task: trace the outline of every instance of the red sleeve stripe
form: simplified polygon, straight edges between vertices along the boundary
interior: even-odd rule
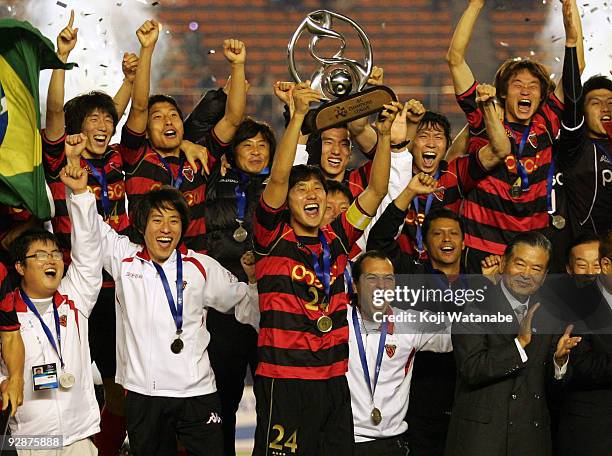
[[[192,264],[198,269],[205,279],[207,278],[206,272],[204,267],[201,263],[200,261],[195,258],[191,257],[184,257],[183,259],[184,261]]]

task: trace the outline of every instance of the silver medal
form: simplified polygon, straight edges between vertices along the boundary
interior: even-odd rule
[[[59,378],[59,382],[62,388],[69,389],[75,384],[75,377],[74,375],[70,373],[65,372],[61,374]]]

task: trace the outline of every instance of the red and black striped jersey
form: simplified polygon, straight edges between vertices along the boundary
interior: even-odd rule
[[[463,213],[465,225],[465,244],[469,247],[499,255],[503,254],[506,244],[517,234],[521,232],[546,229],[549,225],[549,218],[547,202],[547,182],[553,156],[553,142],[557,137],[560,127],[560,118],[563,108],[561,101],[551,92],[531,119],[529,135],[520,160],[529,178],[529,189],[517,197],[511,197],[510,192],[513,185],[520,183],[516,160],[518,147],[523,133],[527,126],[514,124],[505,126],[510,138],[514,153],[506,158],[504,165],[496,168],[469,193],[463,205]],[[468,151],[472,154],[488,143],[482,111],[478,107],[476,101],[476,88],[479,83],[475,82],[469,90],[456,97],[468,120],[470,132]]]
[[[10,295],[11,290],[10,286],[7,282],[8,275],[8,271],[4,264],[0,263],[0,331],[14,331],[19,330],[20,324],[16,312],[13,300]]]
[[[349,171],[345,171],[345,178],[342,183],[346,185],[349,189],[354,199],[355,198],[364,191],[368,184],[370,176],[372,165],[372,161],[368,160],[365,164],[359,167]]]
[[[85,159],[81,157],[81,166],[88,171],[88,188],[96,197],[97,211],[113,229],[119,233],[124,233],[130,225],[129,218],[126,212],[124,179],[122,158],[118,150],[118,145],[111,145],[105,153],[98,158]],[[43,161],[47,182],[52,194],[55,206],[55,215],[51,221],[53,230],[59,241],[66,265],[70,264],[71,234],[71,223],[68,213],[66,201],[66,188],[59,177],[60,170],[67,164],[64,150],[66,133],[56,141],[48,141],[43,129],[42,139],[43,149]],[[99,173],[103,169],[106,174],[107,186],[110,205],[109,215],[105,216],[102,198],[102,185],[94,175],[89,163],[95,167]],[[113,285],[109,275],[104,274],[104,287]]]
[[[477,186],[479,181],[487,177],[488,173],[481,164],[477,153],[458,157],[449,163],[443,160],[439,165],[440,176],[437,183],[443,189],[433,193],[430,211],[444,207],[459,214],[464,198]],[[413,202],[406,215],[404,225],[398,241],[401,250],[406,253],[422,260],[427,258],[426,252],[419,253],[416,239],[417,225],[422,225],[425,218],[428,195],[421,195],[419,199],[418,213]]]
[[[179,188],[190,207],[191,221],[184,237],[184,241],[187,247],[195,251],[204,252],[205,248],[204,236],[206,229],[204,207],[207,177],[201,174],[201,165],[195,170],[190,166],[182,152],[177,156],[167,156],[163,157],[170,168],[170,174],[158,153],[154,150],[144,134],[136,134],[124,126],[122,132],[120,152],[123,158],[126,184],[126,189],[129,205],[134,205],[148,192],[159,188],[163,185],[171,185],[178,179],[182,179]],[[227,146],[211,137],[209,143],[216,142],[216,145],[208,144],[207,148]],[[209,153],[209,166],[213,165],[213,156]]]
[[[352,206],[329,225],[320,229],[328,243],[330,252],[330,296],[326,301],[324,289],[315,272],[312,254],[321,255],[322,246],[318,237],[298,237],[288,222],[287,205],[272,210],[261,198],[254,217],[254,242],[257,258],[256,269],[261,317],[258,342],[259,358],[257,374],[274,378],[327,379],[345,374],[347,368],[348,348],[347,306],[349,298],[345,290],[344,274],[350,250],[362,233],[370,220],[355,200]],[[317,321],[323,314],[321,307],[323,303],[328,304],[325,313],[334,322],[331,331],[324,333],[317,328]]]

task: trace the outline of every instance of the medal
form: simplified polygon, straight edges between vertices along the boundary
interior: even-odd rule
[[[566,221],[564,217],[560,215],[557,214],[552,216],[552,225],[557,229],[561,230],[565,227],[566,223]]]
[[[233,236],[233,237],[235,241],[240,243],[244,242],[247,238],[248,237],[248,233],[246,229],[242,226],[242,221],[238,220],[238,222],[240,226],[234,231]]]
[[[317,321],[317,327],[322,333],[326,333],[330,331],[332,329],[333,325],[332,319],[328,316],[326,315],[322,315],[324,316],[319,317]]]
[[[172,352],[175,354],[179,354],[182,350],[184,346],[184,344],[180,337],[176,337],[178,338],[176,339],[172,342],[170,347]]]
[[[518,198],[522,196],[523,191],[521,187],[517,185],[513,185],[510,190],[510,196],[513,198]]]
[[[371,413],[371,418],[374,425],[377,426],[381,423],[382,419],[382,415],[380,410],[378,408],[374,407]]]
[[[61,374],[59,378],[59,382],[62,388],[69,389],[75,384],[75,377],[74,375],[70,373],[65,372]]]

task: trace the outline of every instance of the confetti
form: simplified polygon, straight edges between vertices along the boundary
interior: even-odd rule
[[[168,30],[165,30],[165,34],[168,35],[171,33],[170,30],[166,29]]]
[[[200,25],[196,22],[194,21],[189,23],[189,28],[191,31],[195,31],[198,30],[199,26]]]
[[[535,54],[536,53],[532,50],[530,50],[530,56],[534,56]]]
[[[386,22],[382,22],[381,24],[381,28],[384,29],[386,28]]]
[[[56,4],[61,7],[64,8],[68,7],[67,6],[67,4],[60,1],[57,1]]]
[[[99,65],[99,66],[104,68],[108,68],[108,65],[102,64]]]
[[[529,22],[530,20],[530,18],[528,17],[524,19],[525,22]]]
[[[101,18],[98,19],[98,22],[102,22],[103,20],[102,16]]]
[[[588,50],[588,51],[592,51],[593,49],[593,47],[589,47]]]
[[[561,60],[559,57],[555,57],[555,61],[558,62],[562,61]]]
[[[592,13],[598,10],[598,7],[595,7],[591,9],[590,12]]]
[[[558,41],[562,39],[564,37],[557,37],[552,40],[553,43]]]
[[[509,47],[509,44],[505,42],[501,41],[500,40],[499,44],[504,47]]]
[[[214,54],[215,54],[216,51],[213,49],[211,49],[207,52],[209,55]]]
[[[151,6],[158,6],[160,3],[156,1],[152,3]]]
[[[116,6],[121,7],[122,6],[122,2],[118,2],[117,1]]]
[[[542,3],[545,4],[547,3],[547,0],[542,0]]]

